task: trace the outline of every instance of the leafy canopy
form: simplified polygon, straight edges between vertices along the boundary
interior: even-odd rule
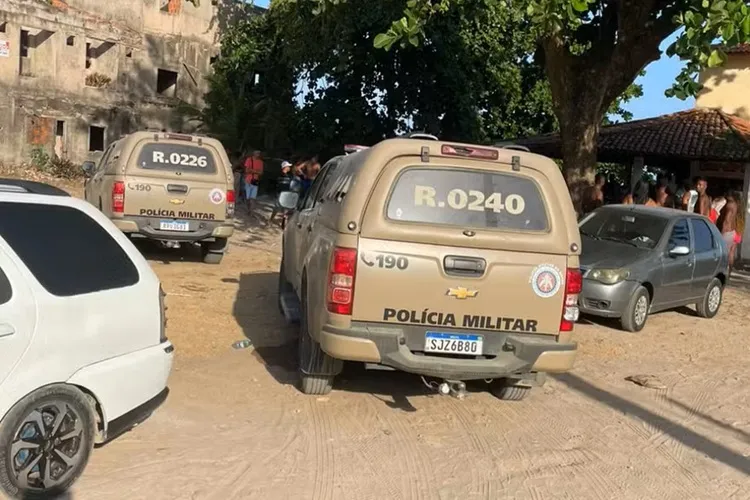
[[[636,31],[641,20],[643,33],[656,36],[658,42],[680,29],[678,39],[667,49],[667,54],[679,56],[687,62],[666,95],[685,99],[701,90],[696,78],[702,68],[719,66],[726,61],[725,47],[750,42],[750,11],[746,2],[739,0],[638,0],[627,3],[601,0],[527,0],[508,3],[526,12],[531,22],[530,28],[540,40],[551,37],[560,39],[572,55],[581,55],[591,50],[597,50],[606,36],[611,38],[610,44],[615,45],[624,40],[618,39]],[[397,42],[403,47],[415,45],[428,38],[425,29],[431,19],[444,15],[452,9],[461,9],[466,0],[409,0],[402,16],[374,39],[374,47],[388,50]],[[643,36],[643,44],[654,43],[650,36]],[[715,45],[716,40],[723,40],[723,47]],[[323,6],[333,0],[318,0]],[[487,5],[492,4],[495,0],[488,0]]]

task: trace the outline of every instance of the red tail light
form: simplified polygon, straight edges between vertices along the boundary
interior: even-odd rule
[[[226,210],[226,217],[229,219],[233,217],[235,212],[235,192],[232,190],[228,190],[226,194],[226,203],[227,201]]]
[[[579,316],[578,298],[582,288],[582,274],[579,269],[569,268],[566,273],[566,286],[560,329],[561,332],[568,332],[572,331]]]
[[[334,313],[344,315],[351,315],[352,311],[357,255],[357,249],[336,247],[333,252],[331,263],[329,271],[328,311]]]
[[[114,213],[124,213],[125,195],[125,186],[124,182],[120,181],[115,181],[113,185],[112,192],[112,209]]]

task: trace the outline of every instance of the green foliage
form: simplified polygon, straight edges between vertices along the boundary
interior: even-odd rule
[[[450,0],[427,2],[419,0],[275,0],[266,13],[244,21],[223,34],[221,58],[215,64],[206,108],[200,117],[208,131],[220,138],[231,152],[258,147],[272,155],[319,154],[324,157],[340,153],[345,143],[372,144],[384,138],[413,130],[424,130],[447,139],[482,143],[558,130],[552,98],[543,67],[534,56],[537,50],[536,36],[530,29],[524,12],[504,2],[489,0],[461,0],[461,9],[449,9]],[[630,118],[621,105],[641,90],[635,86],[610,108],[621,120]],[[396,32],[406,35],[398,43],[409,50],[379,50],[374,47],[391,48],[396,42],[389,39]],[[422,22],[425,14],[435,14],[429,23]],[[261,75],[259,86],[252,83],[255,73]]]
[[[83,172],[79,165],[72,162],[65,158],[60,158],[54,155],[50,155],[43,147],[37,146],[31,150],[30,155],[31,165],[39,171],[58,178],[69,179],[76,179],[83,176]]]

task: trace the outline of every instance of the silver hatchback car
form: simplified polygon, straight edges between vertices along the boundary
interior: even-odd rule
[[[713,318],[718,312],[728,274],[728,250],[717,227],[708,219],[700,215],[672,209],[631,205],[612,205],[600,208],[589,214],[578,223],[582,241],[581,270],[583,274],[583,287],[579,299],[580,311],[586,314],[619,319],[624,330],[635,332],[643,328],[650,313],[695,303],[697,312],[703,318]]]

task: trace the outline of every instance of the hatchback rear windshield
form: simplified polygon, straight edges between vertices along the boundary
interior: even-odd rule
[[[186,144],[154,143],[149,143],[143,146],[138,158],[138,167],[144,169],[178,171],[182,172],[216,174],[216,163],[210,150],[204,147]]]
[[[502,173],[460,169],[409,168],[402,173],[397,180],[387,205],[387,218],[397,221],[425,223],[466,227],[537,231],[548,230],[548,219],[544,201],[535,181],[521,176]]]

